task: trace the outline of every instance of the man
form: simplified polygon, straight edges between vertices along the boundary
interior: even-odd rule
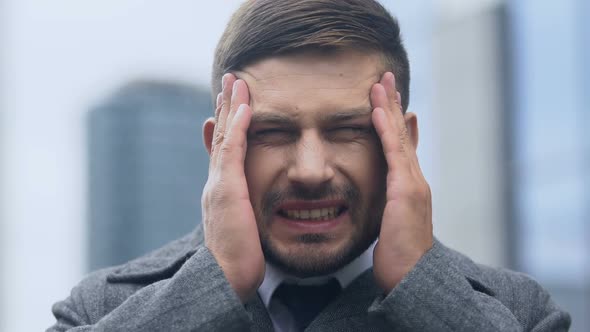
[[[124,265],[95,272],[73,289],[71,296],[53,307],[57,322],[49,331],[272,331],[480,331],[567,331],[570,321],[568,314],[560,310],[538,284],[522,274],[477,265],[433,239],[430,189],[420,169],[416,153],[418,134],[416,115],[406,111],[409,99],[409,65],[396,22],[378,3],[368,0],[257,0],[244,3],[230,21],[216,51],[213,75],[213,88],[217,106],[214,117],[206,121],[203,128],[205,146],[210,155],[209,177],[202,196],[203,226],[190,235],[155,252]]]

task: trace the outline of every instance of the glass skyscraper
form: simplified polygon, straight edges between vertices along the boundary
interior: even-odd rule
[[[123,88],[110,98],[90,112],[88,119],[89,165],[89,269],[94,269],[127,261],[182,235],[196,227],[201,219],[200,199],[208,168],[208,157],[202,141],[201,126],[206,117],[213,114],[210,95],[208,91],[176,83],[148,82],[135,82]]]

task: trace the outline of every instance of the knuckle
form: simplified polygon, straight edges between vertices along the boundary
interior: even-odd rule
[[[224,198],[223,191],[218,188],[217,188],[213,190],[210,196],[209,200],[212,207],[218,207],[224,200]]]
[[[420,202],[425,200],[428,196],[429,189],[426,187],[418,183],[413,183],[407,187],[406,190],[406,195],[411,201]]]
[[[426,182],[424,182],[425,193],[429,198],[431,195],[431,189],[430,185]]]
[[[222,120],[223,120],[222,114],[224,111],[226,107],[227,103],[225,100],[223,100],[217,105],[216,110],[216,111],[217,121]]]
[[[217,205],[224,200],[225,193],[223,181],[222,177],[215,175],[209,176],[209,178],[205,187],[202,199],[202,203],[204,208],[213,208]]]
[[[220,146],[220,150],[219,150],[222,155],[225,155],[233,153],[234,149],[233,146],[226,141],[225,143]]]
[[[413,185],[409,187],[408,190],[407,194],[410,199],[414,201],[419,201],[421,198],[421,192],[418,187],[419,186]]]
[[[428,185],[427,184],[423,184],[419,186],[416,193],[417,197],[420,201],[425,201],[429,200],[430,194],[430,190]]]
[[[220,131],[217,132],[213,140],[213,144],[216,145],[220,145],[224,140],[224,134],[221,129]]]
[[[223,106],[223,102],[222,102],[218,104],[215,111],[215,114],[219,116],[219,115],[221,111]]]
[[[403,138],[400,137],[400,143],[398,147],[397,152],[400,153],[401,156],[404,156],[405,154],[406,149],[405,148],[405,143],[403,139]]]
[[[405,152],[409,141],[408,131],[406,127],[404,127],[406,126],[402,127],[400,132],[398,136],[400,144],[399,145],[399,152]]]
[[[403,126],[400,131],[399,136],[401,141],[406,142],[408,138],[408,131],[406,127],[404,126]]]

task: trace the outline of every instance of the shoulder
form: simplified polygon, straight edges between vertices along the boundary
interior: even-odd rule
[[[116,308],[129,297],[142,288],[158,281],[172,277],[180,268],[197,250],[202,244],[202,229],[200,227],[191,233],[143,256],[121,265],[110,267],[95,271],[86,276],[78,285],[73,288],[69,298],[64,301],[55,304],[54,310],[64,307],[69,307],[79,313],[82,312],[85,317],[80,318],[91,324]]]
[[[548,291],[529,275],[504,268],[494,267],[475,263],[468,257],[437,242],[434,246],[441,256],[445,256],[454,267],[463,274],[474,290],[482,294],[493,298],[501,303],[510,310],[517,320],[525,326],[534,326],[541,319],[551,316],[561,316],[556,318],[568,320],[569,316],[554,303]]]
[[[493,267],[476,263],[465,255],[447,247],[438,241],[436,241],[433,250],[438,257],[446,264],[452,264],[455,269],[465,276],[472,285],[474,289],[500,298],[505,301],[510,302],[517,303],[520,298],[530,298],[540,292],[546,293],[542,287],[531,277],[523,273],[510,270],[505,268]]]
[[[192,232],[179,239],[175,240],[160,248],[140,257],[118,266],[107,269],[108,273],[106,279],[107,283],[138,283],[142,284],[149,283],[170,277],[179,269],[190,256],[195,253],[197,249],[203,242],[203,238],[202,227],[198,227]]]
[[[553,316],[560,319],[569,320],[569,316],[553,301],[548,291],[529,275],[523,273],[502,268],[496,268],[479,264],[477,265],[482,277],[492,290],[495,298],[509,308],[518,321],[522,322],[524,326],[533,326],[537,324],[540,319]]]

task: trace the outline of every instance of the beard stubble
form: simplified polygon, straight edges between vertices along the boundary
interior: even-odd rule
[[[260,208],[254,207],[260,235],[261,245],[266,261],[287,273],[297,277],[304,278],[330,274],[340,269],[362,254],[377,238],[379,234],[385,199],[385,188],[375,191],[371,197],[367,197],[363,200],[359,189],[349,183],[339,187],[328,185],[318,188],[292,187],[283,191],[277,190],[268,192],[263,196]],[[326,234],[311,233],[299,235],[297,239],[298,246],[285,250],[280,250],[278,245],[274,242],[268,230],[277,207],[287,200],[324,200],[326,199],[343,199],[346,203],[351,221],[355,229],[354,233],[350,234],[345,245],[338,250],[330,251],[315,249],[331,240],[330,235]]]

